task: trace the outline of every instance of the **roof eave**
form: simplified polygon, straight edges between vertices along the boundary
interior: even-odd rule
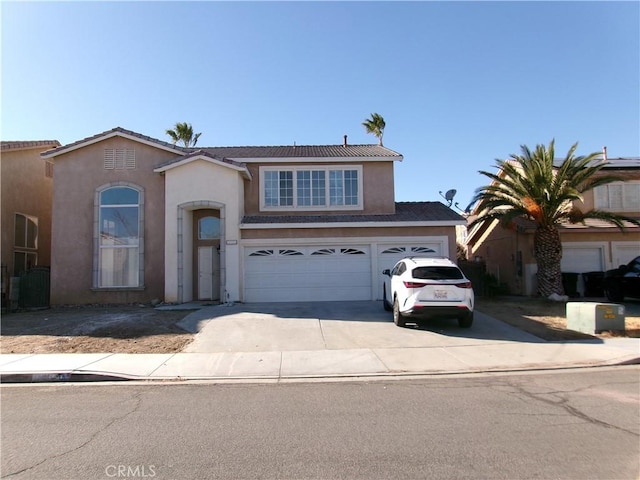
[[[447,221],[397,221],[377,222],[373,221],[357,222],[320,222],[280,223],[241,223],[240,229],[284,229],[315,228],[353,228],[398,227],[436,227],[464,225],[467,223],[463,220],[459,221],[453,220]]]
[[[114,137],[121,137],[127,139],[173,153],[180,154],[184,154],[184,151],[179,147],[172,147],[164,144],[138,137],[122,131],[114,130],[98,136],[89,138],[87,140],[72,144],[65,148],[64,146],[49,152],[42,152],[41,157],[45,159],[52,158],[95,144]]]
[[[217,165],[232,169],[240,173],[248,180],[252,180],[252,175],[246,167],[225,162],[207,155],[195,155],[183,159],[157,168],[153,170],[156,173],[163,173],[167,171],[187,164],[197,160],[205,161]]]
[[[403,155],[398,156],[361,156],[339,157],[322,156],[310,157],[237,157],[229,156],[228,158],[236,161],[250,163],[320,163],[324,162],[335,163],[353,163],[354,161],[373,162],[403,161]]]
[[[45,148],[54,149],[62,145],[56,140],[42,140],[44,141],[40,141],[10,142],[1,142],[3,143],[1,151],[6,152],[20,151]]]

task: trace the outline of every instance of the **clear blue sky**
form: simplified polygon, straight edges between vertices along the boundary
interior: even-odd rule
[[[519,152],[522,144],[533,146],[556,139],[557,152],[564,155],[572,143],[579,141],[578,155],[608,148],[609,157],[640,156],[640,2],[253,2],[249,3],[189,2],[17,3],[2,1],[1,140],[58,139],[63,145],[118,126],[167,141],[165,131],[179,121],[188,121],[201,136],[199,146],[312,144],[338,144],[347,133],[350,143],[376,143],[360,124],[374,111],[386,119],[384,145],[404,155],[404,161],[396,165],[396,198],[400,201],[442,200],[438,192],[457,188],[456,201],[465,208],[476,188],[486,183],[477,170],[492,170],[495,159]]]

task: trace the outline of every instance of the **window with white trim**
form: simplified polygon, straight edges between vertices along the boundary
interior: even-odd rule
[[[312,168],[306,167],[261,167],[261,210],[290,210],[294,209],[315,210],[338,209],[362,209],[362,166],[344,166],[338,168],[334,166],[316,166]]]
[[[98,272],[98,288],[119,287],[140,287],[140,275],[139,271],[140,259],[140,200],[141,193],[136,189],[126,186],[115,186],[104,190],[99,193]]]
[[[596,209],[606,210],[616,212],[640,212],[640,181],[629,181],[627,182],[615,182],[605,185],[599,186],[594,189],[594,205]]]

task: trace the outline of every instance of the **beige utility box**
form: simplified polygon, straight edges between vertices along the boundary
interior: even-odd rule
[[[567,329],[592,334],[602,331],[625,331],[625,311],[623,305],[606,303],[590,302],[567,302],[566,308]]]

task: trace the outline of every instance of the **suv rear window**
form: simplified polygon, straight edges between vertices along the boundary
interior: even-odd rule
[[[455,267],[433,266],[427,267],[417,267],[412,270],[412,277],[417,279],[434,280],[456,280],[464,278],[461,271]]]

